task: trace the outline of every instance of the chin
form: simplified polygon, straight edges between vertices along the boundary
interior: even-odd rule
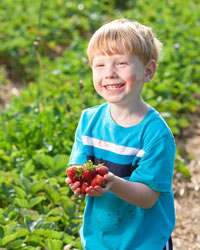
[[[121,98],[118,97],[118,98],[115,96],[116,97],[112,96],[108,96],[102,95],[101,97],[106,101],[110,103],[117,103],[121,102]]]
[[[109,103],[114,104],[120,104],[120,101],[110,100],[107,99],[106,101]]]

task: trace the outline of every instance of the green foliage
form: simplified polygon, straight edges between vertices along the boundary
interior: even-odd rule
[[[137,2],[136,8],[128,10],[125,15],[128,18],[134,18],[148,26],[151,26],[163,44],[163,48],[156,75],[152,82],[145,86],[144,95],[144,99],[161,113],[171,128],[173,133],[180,136],[182,129],[188,126],[190,122],[188,114],[196,111],[196,107],[199,106],[199,96],[200,92],[199,83],[199,78],[200,62],[198,45],[200,41],[198,33],[200,25],[199,19],[200,5],[195,1],[166,1],[158,1],[160,0],[152,1],[146,0]]]
[[[0,111],[0,247],[7,249],[62,249],[67,245],[77,249],[81,249],[78,233],[82,219],[84,200],[74,200],[71,191],[65,183],[66,175],[65,171],[73,143],[75,131],[82,109],[99,104],[103,101],[94,92],[89,64],[85,53],[89,37],[102,24],[115,18],[124,17],[137,20],[152,27],[164,45],[162,56],[158,66],[156,75],[152,82],[145,85],[143,97],[146,101],[161,113],[177,137],[182,136],[182,130],[190,124],[189,114],[196,111],[199,104],[199,72],[200,68],[199,53],[199,19],[200,7],[197,1],[176,0],[154,1],[146,0],[142,1],[130,0],[125,2],[117,0],[107,1],[79,0],[71,1],[57,0],[47,1],[36,0],[32,2],[21,0],[14,4],[12,0],[1,0],[0,5],[0,76],[1,83],[6,84],[10,82],[7,71],[18,76],[27,86],[18,97],[14,98],[8,109]],[[176,170],[182,172],[188,179],[190,176],[183,159],[179,160],[181,152],[177,151]]]
[[[26,249],[27,246],[40,246],[42,250],[46,246],[51,246],[52,248],[57,245],[61,248],[66,244],[71,244],[75,247],[81,248],[79,241],[77,241],[79,224],[77,222],[81,215],[76,202],[71,199],[71,192],[65,182],[65,172],[66,164],[68,160],[68,156],[64,155],[57,155],[54,157],[42,154],[38,154],[34,159],[25,164],[25,162],[23,163],[24,167],[20,169],[16,167],[9,171],[1,170],[0,175],[0,235],[1,239],[0,244],[7,249]]]
[[[84,207],[84,201],[73,200],[71,192],[65,182],[66,175],[65,171],[68,163],[75,131],[81,112],[85,107],[97,104],[100,98],[93,94],[93,88],[92,84],[85,85],[86,80],[91,82],[91,76],[86,65],[84,70],[85,58],[82,51],[82,46],[84,46],[84,41],[80,39],[71,44],[77,49],[68,50],[63,53],[64,57],[56,59],[56,69],[54,62],[49,65],[49,70],[39,79],[37,84],[33,83],[22,91],[19,97],[12,102],[9,109],[1,111],[0,122],[0,202],[1,211],[0,218],[2,240],[0,246],[10,249],[26,249],[29,247],[40,247],[40,249],[63,249],[64,246],[70,244],[75,248],[81,249],[78,231],[82,220],[82,215]],[[11,233],[5,232],[5,226],[11,223],[10,220],[15,222],[16,226]],[[17,226],[23,229],[28,229],[29,234],[20,236],[16,232]],[[10,207],[9,213],[6,211]]]
[[[46,1],[36,0],[31,3],[28,1],[18,0],[16,4],[11,0],[1,0],[0,7],[0,42],[1,40],[0,55],[1,61],[6,64],[27,81],[34,79],[38,72],[38,66],[36,52],[34,46],[38,49],[44,58],[51,60],[61,55],[62,51],[70,46],[72,41],[78,37],[87,37],[87,34],[94,31],[103,20],[105,15],[109,15],[113,12],[112,7],[112,1],[107,2],[87,0],[77,1],[67,1],[63,0],[55,1]]]

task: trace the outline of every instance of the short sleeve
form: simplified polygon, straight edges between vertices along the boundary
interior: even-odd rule
[[[130,177],[130,181],[140,182],[146,184],[152,189],[156,191],[163,192],[171,192],[172,188],[173,172],[174,168],[175,154],[175,150],[176,146],[173,137],[169,135],[166,135],[153,143],[150,147],[145,149],[145,153],[138,162],[138,167],[135,169]]]
[[[86,154],[84,149],[84,145],[83,145],[81,136],[82,126],[82,115],[81,117],[78,126],[76,130],[75,136],[75,140],[73,145],[71,154],[70,156],[69,165],[80,164],[84,164],[87,160]]]

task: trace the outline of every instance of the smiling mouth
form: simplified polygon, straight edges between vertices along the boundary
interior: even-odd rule
[[[116,84],[112,85],[106,85],[105,88],[109,90],[113,90],[118,89],[124,86],[124,84]]]

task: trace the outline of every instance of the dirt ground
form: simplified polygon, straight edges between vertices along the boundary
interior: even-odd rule
[[[174,182],[173,184],[175,200],[176,216],[176,224],[175,229],[173,233],[173,238],[174,250],[200,250],[200,112],[196,114],[191,115],[191,125],[183,137],[183,139],[177,141],[177,147],[182,149],[187,154],[193,155],[193,157],[188,163],[188,168],[192,176],[190,180],[188,180],[181,174],[177,172],[174,176]],[[21,87],[20,85],[2,85],[0,82],[0,108],[4,108],[9,106],[10,96],[13,95],[19,95]]]
[[[11,100],[13,95],[14,96],[18,96],[20,93],[21,88],[22,90],[22,85],[20,83],[14,84],[13,83],[7,84],[5,85],[0,83],[0,109],[1,109],[9,107],[9,103]]]
[[[192,176],[190,180],[186,180],[180,173],[176,173],[174,177],[174,193],[175,197],[176,217],[176,225],[175,229],[173,233],[173,241],[175,250],[200,250],[200,113],[191,116],[192,123],[190,127],[187,131],[184,138],[177,143],[177,146],[183,149],[187,153],[193,155],[193,159],[191,159],[188,165],[188,168]]]

